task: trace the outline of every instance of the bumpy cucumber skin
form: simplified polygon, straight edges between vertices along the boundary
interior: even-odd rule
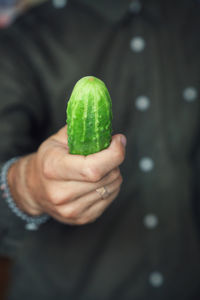
[[[88,76],[80,79],[76,84],[73,90],[67,106],[67,123],[68,145],[70,154],[89,155],[100,151],[108,147],[111,141],[112,125],[112,102],[108,91],[103,81],[93,76]]]

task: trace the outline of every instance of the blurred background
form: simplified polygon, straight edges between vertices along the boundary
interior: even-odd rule
[[[0,300],[4,300],[6,293],[7,290],[9,286],[10,275],[11,261],[9,258],[5,257],[0,257]]]

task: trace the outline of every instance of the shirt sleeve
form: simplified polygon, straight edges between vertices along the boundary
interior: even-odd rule
[[[22,156],[35,151],[39,145],[42,138],[40,133],[43,120],[44,110],[41,98],[37,88],[37,85],[34,81],[33,75],[28,68],[22,56],[16,51],[12,51],[12,47],[6,47],[3,39],[0,39],[0,168],[10,158],[18,156]],[[11,255],[15,252],[15,248],[19,246],[26,232],[23,221],[13,214],[4,200],[0,192],[0,254]]]

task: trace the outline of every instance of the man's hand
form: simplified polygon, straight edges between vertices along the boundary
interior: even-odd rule
[[[15,200],[19,207],[27,213],[34,215],[45,213],[64,223],[78,225],[86,224],[92,222],[98,218],[118,195],[122,181],[122,177],[120,173],[119,166],[123,161],[125,156],[125,148],[126,138],[120,134],[113,136],[109,148],[88,156],[74,155],[69,154],[67,144],[67,129],[65,125],[59,132],[52,136],[43,143],[41,145],[37,152],[27,157],[23,158],[10,169],[8,178],[12,193]],[[106,198],[101,198],[103,197],[95,190],[104,187],[108,193]],[[25,187],[23,177],[25,177],[26,182]],[[23,190],[24,185],[25,191]]]

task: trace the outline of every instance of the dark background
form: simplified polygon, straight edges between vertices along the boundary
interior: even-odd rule
[[[6,291],[8,287],[9,281],[9,274],[11,263],[11,262],[8,258],[4,257],[0,257],[0,300],[4,300],[4,298]]]

